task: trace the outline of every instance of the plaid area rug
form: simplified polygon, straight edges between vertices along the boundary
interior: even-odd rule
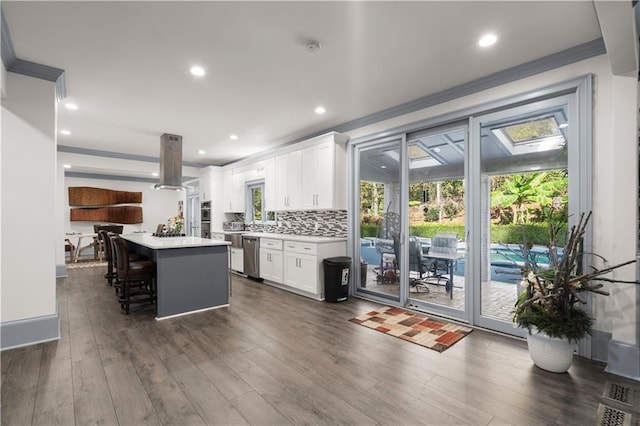
[[[350,321],[428,348],[440,352],[444,351],[470,333],[472,329],[467,327],[432,319],[420,314],[409,312],[395,307],[386,307],[377,311],[372,311],[349,320]]]

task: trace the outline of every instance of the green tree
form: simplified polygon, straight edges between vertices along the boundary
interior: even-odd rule
[[[360,186],[360,192],[361,196],[360,203],[360,210],[361,214],[379,215],[384,212],[384,184],[365,181],[361,181]]]
[[[546,173],[516,174],[506,178],[498,190],[493,192],[491,198],[491,207],[511,208],[513,212],[513,224],[523,224],[528,222],[527,215],[527,204],[533,203],[537,203],[542,207],[550,205],[554,197],[566,195],[567,181],[566,174],[563,176],[556,173]]]

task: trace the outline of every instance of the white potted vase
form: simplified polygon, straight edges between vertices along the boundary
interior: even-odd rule
[[[533,327],[530,334],[527,330],[524,330],[528,345],[529,353],[535,365],[544,370],[556,373],[563,373],[567,372],[572,363],[575,345],[566,339],[551,337],[544,333],[541,333]]]

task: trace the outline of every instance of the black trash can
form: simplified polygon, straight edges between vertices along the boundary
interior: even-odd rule
[[[350,275],[351,259],[350,257],[333,257],[323,259],[324,275],[325,301],[330,302],[339,302],[347,300],[348,296]]]

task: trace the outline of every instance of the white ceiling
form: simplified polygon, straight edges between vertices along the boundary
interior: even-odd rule
[[[183,160],[220,165],[443,90],[600,38],[601,34],[592,1],[512,2],[263,2],[53,2],[2,2],[17,58],[66,70],[67,101],[78,104],[78,111],[59,108],[59,129],[69,129],[71,136],[58,135],[58,145],[158,157],[161,133],[183,135]],[[487,32],[494,32],[500,38],[495,46],[484,50],[477,46],[478,37]],[[318,40],[323,47],[315,54],[305,51],[305,41]],[[194,78],[188,71],[196,63],[208,71],[204,78]],[[318,104],[327,108],[323,116],[313,112]],[[228,139],[232,132],[240,137],[236,142]]]

